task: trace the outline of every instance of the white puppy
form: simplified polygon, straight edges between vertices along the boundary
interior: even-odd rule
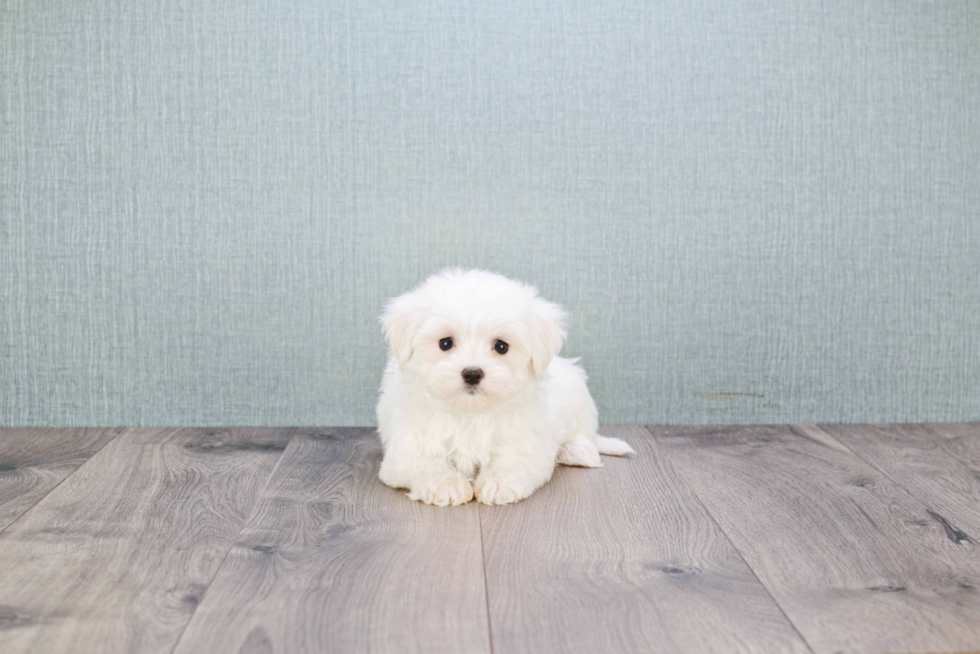
[[[623,440],[597,435],[597,410],[586,384],[587,376],[576,360],[555,357],[564,342],[566,314],[560,307],[539,297],[536,288],[480,270],[447,269],[427,279],[421,286],[388,302],[380,321],[391,348],[377,407],[379,431],[385,451],[379,478],[390,487],[409,489],[409,498],[440,506],[464,504],[474,497],[486,504],[508,504],[527,497],[551,478],[556,464],[601,467],[600,454],[622,455],[634,451]]]

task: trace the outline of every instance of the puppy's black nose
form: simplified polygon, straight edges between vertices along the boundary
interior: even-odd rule
[[[484,376],[484,371],[479,368],[467,368],[462,371],[462,375],[466,384],[477,385]]]

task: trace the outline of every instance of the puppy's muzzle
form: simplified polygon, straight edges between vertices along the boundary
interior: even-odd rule
[[[462,371],[462,376],[466,384],[473,386],[478,385],[484,376],[484,371],[479,368],[467,368]]]

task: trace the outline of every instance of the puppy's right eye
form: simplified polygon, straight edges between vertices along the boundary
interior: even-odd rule
[[[439,343],[440,347],[443,351],[447,351],[453,347],[454,342],[452,337],[447,337],[440,340]]]

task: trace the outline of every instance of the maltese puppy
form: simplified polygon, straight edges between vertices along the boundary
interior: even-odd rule
[[[488,272],[447,269],[427,279],[420,287],[389,301],[380,320],[391,347],[376,412],[384,454],[379,476],[387,486],[409,489],[409,498],[438,506],[460,505],[476,497],[483,504],[509,504],[527,497],[551,478],[556,464],[601,467],[600,454],[623,455],[634,451],[623,440],[597,435],[597,410],[586,384],[587,376],[576,360],[556,357],[564,341],[566,313],[560,307],[539,297],[536,288]]]

